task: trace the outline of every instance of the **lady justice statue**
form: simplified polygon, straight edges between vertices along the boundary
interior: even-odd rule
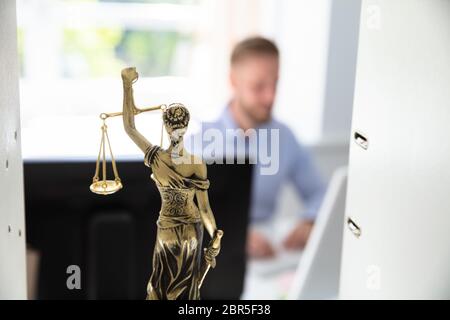
[[[162,203],[157,222],[157,229],[156,242],[153,255],[153,271],[147,286],[147,300],[170,299],[200,299],[200,287],[209,268],[214,268],[216,263],[215,258],[220,253],[220,245],[223,231],[217,229],[215,220],[208,199],[208,183],[206,165],[199,159],[188,153],[183,146],[183,136],[186,131],[190,117],[188,109],[180,103],[172,104],[163,109],[163,123],[170,138],[170,147],[166,149],[152,144],[135,128],[134,116],[143,111],[135,106],[134,102],[132,85],[139,78],[135,68],[125,68],[122,73],[124,95],[123,108],[123,122],[126,133],[144,153],[144,164],[152,169],[152,177],[161,195]],[[203,226],[212,239],[202,255]]]

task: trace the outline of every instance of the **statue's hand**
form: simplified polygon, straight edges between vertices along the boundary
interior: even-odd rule
[[[206,260],[208,264],[210,264],[212,268],[214,268],[216,264],[216,259],[214,258],[219,255],[221,247],[221,239],[223,235],[223,231],[221,230],[217,230],[214,235],[213,239],[209,242],[208,248],[205,248],[205,260]]]
[[[138,79],[138,74],[135,67],[130,67],[122,70],[121,74],[123,82],[126,84],[130,85],[131,84]]]
[[[215,251],[217,250],[210,247],[204,249],[204,254],[206,262],[213,268],[215,268],[216,264],[216,258],[214,258],[218,255],[218,251]]]

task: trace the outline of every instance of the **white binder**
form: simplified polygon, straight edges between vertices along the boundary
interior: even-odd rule
[[[19,67],[17,51],[16,16],[16,1],[0,1],[0,129],[0,299],[25,299],[27,291],[26,284],[25,242],[23,185],[23,176],[20,140],[19,99]]]
[[[415,299],[450,299],[450,0],[363,0],[362,6],[357,71],[349,165],[349,176],[340,287],[340,298],[372,299]]]

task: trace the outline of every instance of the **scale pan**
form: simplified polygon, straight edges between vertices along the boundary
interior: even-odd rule
[[[121,189],[123,186],[121,182],[120,181],[112,180],[107,180],[105,181],[101,180],[96,182],[95,182],[90,185],[90,190],[94,193],[102,195],[109,195],[114,193]]]

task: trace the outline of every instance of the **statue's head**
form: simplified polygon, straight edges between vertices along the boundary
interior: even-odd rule
[[[190,118],[190,115],[188,110],[183,104],[179,103],[173,103],[166,108],[163,113],[163,120],[166,130],[169,135],[172,142],[178,142],[182,138],[185,133],[187,129]]]

